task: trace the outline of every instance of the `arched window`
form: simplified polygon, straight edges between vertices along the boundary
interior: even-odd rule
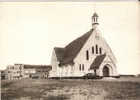
[[[94,46],[92,46],[92,54],[94,54]]]
[[[96,45],[96,54],[98,54],[98,45]]]
[[[86,54],[86,59],[89,60],[89,53],[87,49]]]
[[[100,54],[102,54],[102,48],[99,48]]]

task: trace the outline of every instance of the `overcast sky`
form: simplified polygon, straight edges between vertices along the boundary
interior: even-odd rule
[[[51,59],[52,51],[55,46],[60,47],[64,47],[73,40],[82,35],[91,29],[91,17],[96,9],[99,16],[99,28],[102,34],[102,35],[110,46],[115,55],[117,59],[117,65],[119,73],[128,74],[135,74],[140,73],[140,3],[136,2],[128,1],[130,2],[78,2],[55,2],[51,3],[47,2],[38,3],[40,2],[28,3],[4,3],[0,2],[0,69],[4,68],[9,64],[19,63],[30,64],[47,64],[47,65],[51,63]]]

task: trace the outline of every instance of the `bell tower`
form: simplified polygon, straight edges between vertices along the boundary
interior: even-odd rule
[[[98,17],[99,17],[96,12],[95,12],[92,17],[92,28],[95,29],[96,29],[99,24],[98,21]]]

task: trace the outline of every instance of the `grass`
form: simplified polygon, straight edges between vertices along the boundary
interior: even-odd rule
[[[140,100],[140,78],[119,78],[121,79],[113,80],[81,80],[83,79],[76,80],[72,79],[62,80],[38,80],[26,79],[14,81],[2,81],[1,86],[2,84],[2,100],[46,100]]]

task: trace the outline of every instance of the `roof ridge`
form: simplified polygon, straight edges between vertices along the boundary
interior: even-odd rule
[[[77,38],[71,42],[63,48],[59,47],[56,47],[54,48],[56,55],[57,58],[61,64],[59,65],[70,64],[72,63],[73,65],[73,60],[77,55],[88,39],[92,33],[93,31],[93,29],[90,29],[89,31],[85,33],[81,36]]]
[[[89,30],[89,31],[76,38],[67,45],[63,48],[65,48],[70,44],[76,40],[84,36],[88,33],[94,30],[92,29]]]

